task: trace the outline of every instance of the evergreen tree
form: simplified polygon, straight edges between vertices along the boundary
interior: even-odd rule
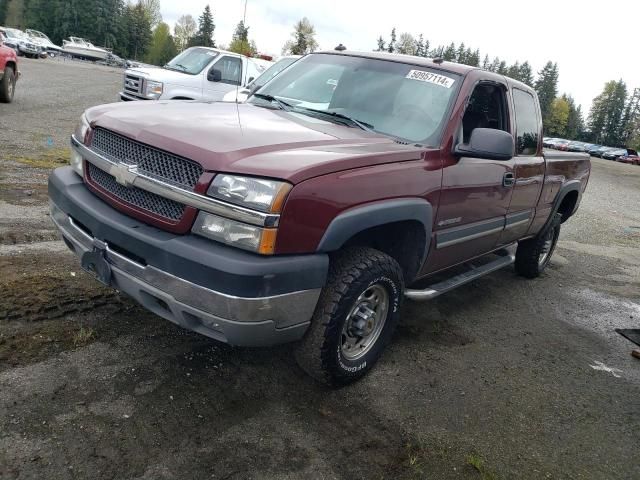
[[[444,51],[442,55],[442,58],[447,61],[455,61],[456,59],[457,51],[454,43],[452,42]]]
[[[489,66],[488,71],[495,72],[497,72],[500,66],[501,62],[499,58],[498,57],[494,57],[494,58],[490,65]]]
[[[584,128],[581,110],[581,106],[576,106],[573,98],[569,95],[563,94],[562,99],[566,101],[568,106],[568,114],[566,126],[564,134],[565,137],[571,139],[578,139],[582,134]]]
[[[553,63],[550,60],[538,74],[538,77],[534,85],[536,91],[539,99],[543,122],[546,126],[548,121],[552,103],[557,96],[558,70],[557,64]]]
[[[430,50],[430,44],[429,40],[425,40],[423,50],[423,57],[428,57],[432,56],[432,52]]]
[[[519,80],[524,83],[533,88],[534,82],[532,69],[529,63],[526,60],[520,67]]]
[[[202,14],[199,18],[198,23],[199,27],[197,32],[190,43],[191,45],[195,45],[209,47],[215,47],[216,45],[213,37],[215,26],[212,13],[209,5],[207,4]]]
[[[496,73],[500,74],[501,75],[507,75],[507,66],[506,61],[500,61],[500,62],[496,71]]]
[[[386,51],[385,42],[382,36],[379,36],[378,40],[377,41],[377,47],[376,51],[380,52],[385,51]]]
[[[489,70],[491,65],[490,60],[488,54],[486,54],[483,61],[482,65],[482,69],[487,70]]]
[[[467,53],[468,59],[468,65],[476,67],[480,67],[480,53],[479,48],[472,52],[469,48]]]
[[[388,44],[387,52],[392,53],[395,51],[396,37],[396,31],[395,27],[393,27],[391,33],[391,38]]]
[[[640,134],[640,88],[635,88],[626,105],[622,121],[622,139],[624,143],[628,145],[636,134]]]
[[[624,139],[624,128],[622,124],[623,115],[627,96],[626,85],[622,80],[616,81],[613,80],[606,83],[602,93],[595,98],[592,105],[589,117],[589,125],[592,135],[596,142],[614,146],[623,143]]]
[[[415,55],[419,57],[424,57],[425,55],[424,41],[423,34],[420,34],[417,41],[416,42]]]
[[[232,37],[232,40],[227,50],[249,56],[253,55],[253,50],[248,38],[248,33],[249,27],[245,26],[243,21],[240,21],[237,26]]]
[[[463,41],[459,46],[456,51],[455,60],[458,63],[466,64],[466,59],[465,52],[466,54],[465,45]]]
[[[4,25],[6,17],[7,12],[8,2],[10,0],[0,0],[0,25]]]

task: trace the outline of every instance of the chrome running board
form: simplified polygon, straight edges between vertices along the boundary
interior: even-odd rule
[[[479,266],[469,265],[469,270],[423,289],[406,289],[405,294],[406,298],[416,301],[424,301],[432,299],[456,288],[509,265],[515,263],[515,249],[511,246],[492,253],[500,257],[490,262]]]

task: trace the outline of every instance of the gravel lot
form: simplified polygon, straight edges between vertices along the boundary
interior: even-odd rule
[[[515,276],[511,270],[503,270],[426,304],[406,304],[403,324],[378,367],[360,383],[336,391],[315,384],[295,366],[289,346],[267,349],[238,349],[216,343],[168,323],[86,276],[53,232],[46,213],[46,177],[49,170],[65,159],[67,139],[84,107],[116,100],[121,71],[73,62],[22,60],[15,104],[0,107],[0,478],[181,479],[191,478],[242,479],[455,479],[640,479],[640,362],[629,355],[633,345],[612,330],[638,327],[640,316],[640,167],[594,159],[591,181],[579,213],[565,225],[549,271],[532,282]]]

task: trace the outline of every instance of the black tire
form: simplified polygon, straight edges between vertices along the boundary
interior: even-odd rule
[[[562,218],[562,214],[556,213],[547,228],[535,237],[531,239],[519,242],[516,253],[515,266],[516,273],[527,278],[535,278],[539,276],[547,266],[555,249],[560,232]]]
[[[310,326],[303,339],[296,347],[295,356],[298,363],[307,373],[319,381],[332,386],[344,385],[355,381],[364,376],[380,358],[394,331],[399,318],[404,291],[404,281],[401,268],[393,258],[375,249],[358,247],[346,249],[332,258],[327,283],[322,292]],[[349,340],[359,337],[355,334],[345,334],[344,329],[363,321],[367,326],[364,330],[379,329],[376,336],[361,337],[362,345],[351,346]],[[374,317],[364,321],[354,313],[361,307],[366,308],[375,305]],[[374,299],[367,304],[370,291],[377,298],[386,297],[387,307],[384,311]],[[370,322],[379,323],[375,319],[378,314],[382,323],[380,327],[371,327]],[[357,359],[352,357],[361,354]]]
[[[13,99],[15,88],[15,75],[12,67],[7,66],[4,71],[4,75],[2,81],[0,81],[0,102],[5,103],[11,103]]]

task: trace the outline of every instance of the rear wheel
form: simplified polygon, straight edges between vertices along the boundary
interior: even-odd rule
[[[4,75],[2,81],[0,81],[0,101],[4,103],[10,103],[13,99],[15,88],[15,74],[12,67],[7,66],[4,71]]]
[[[560,231],[562,214],[556,213],[548,227],[536,237],[525,241],[519,242],[516,253],[515,269],[518,274],[528,278],[534,278],[539,276],[547,266],[555,249]]]
[[[393,258],[377,250],[357,247],[340,252],[332,261],[327,284],[323,290],[310,326],[304,338],[296,348],[296,361],[306,372],[321,382],[331,385],[343,385],[359,379],[369,371],[381,356],[392,335],[399,318],[404,286],[401,268]]]

